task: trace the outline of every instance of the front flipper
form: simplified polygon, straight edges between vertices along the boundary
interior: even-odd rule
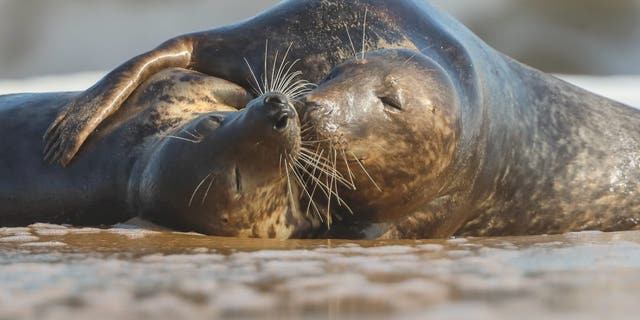
[[[63,166],[67,166],[89,136],[102,122],[116,111],[138,86],[152,75],[162,70],[173,67],[187,68],[190,63],[193,50],[192,41],[189,37],[183,36],[166,42],[154,50],[136,57],[117,68],[111,72],[92,87],[80,94],[63,109],[44,135],[44,159],[51,163],[58,163]]]

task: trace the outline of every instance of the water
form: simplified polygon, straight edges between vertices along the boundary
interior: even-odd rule
[[[0,319],[138,319],[215,318],[219,317],[275,319],[283,318],[328,318],[479,319],[569,319],[634,318],[640,298],[640,232],[607,233],[591,232],[552,236],[480,239],[457,239],[444,241],[352,242],[325,240],[298,241],[248,240],[207,237],[201,235],[128,229],[79,229],[48,225],[35,225],[28,228],[0,229]]]

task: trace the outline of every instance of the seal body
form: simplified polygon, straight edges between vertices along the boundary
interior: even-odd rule
[[[354,214],[342,211],[340,222],[334,226],[334,236],[363,238],[424,238],[460,236],[489,236],[558,233],[587,230],[627,230],[639,228],[640,222],[640,111],[586,91],[514,61],[487,48],[471,46],[467,51],[472,59],[473,78],[460,77],[458,66],[445,64],[430,52],[423,53],[407,50],[379,50],[337,67],[327,80],[306,97],[306,113],[304,118],[315,130],[306,140],[318,141],[318,149],[333,150],[346,155],[345,162],[335,162],[343,176],[352,176],[358,184],[356,188],[340,187],[340,198],[353,208]],[[471,88],[474,95],[465,95],[465,88]],[[350,162],[362,163],[362,170]]]
[[[250,97],[244,89],[226,81],[186,70],[170,69],[153,76],[132,95],[118,114],[102,124],[89,141],[74,166],[64,169],[48,165],[40,159],[41,135],[63,106],[79,93],[24,94],[0,97],[1,142],[0,191],[0,226],[19,226],[39,222],[61,223],[76,225],[109,225],[139,216],[169,228],[225,236],[289,238],[311,226],[311,219],[299,214],[297,206],[292,206],[291,197],[298,192],[296,185],[290,186],[283,173],[279,160],[282,155],[295,155],[300,147],[299,128],[296,113],[284,97],[277,103],[256,99],[240,112],[236,109],[247,105]],[[253,161],[261,156],[262,162]]]
[[[401,62],[393,60],[396,70],[403,71],[403,65],[418,61],[417,69],[427,81],[414,80],[414,87],[403,84],[388,92],[395,79],[377,79],[378,89],[342,76],[342,83],[329,80],[308,100],[308,108],[321,111],[308,114],[316,135],[331,139],[332,145],[314,155],[325,171],[337,167],[341,175],[330,174],[317,179],[324,187],[324,194],[309,193],[326,201],[337,220],[331,228],[333,235],[341,237],[447,237],[453,235],[495,235],[545,233],[592,229],[629,229],[637,226],[637,160],[637,111],[591,94],[515,62],[492,49],[458,22],[423,1],[411,0],[293,0],[288,1],[250,20],[231,26],[178,37],[121,65],[90,89],[66,101],[46,134],[46,159],[67,165],[94,129],[118,110],[124,100],[149,76],[169,67],[188,68],[243,84],[248,90],[251,78],[267,83],[274,73],[270,66],[289,48],[288,57],[299,61],[293,68],[302,72],[309,81],[318,82],[326,78],[334,67],[356,56],[365,61],[367,51],[388,48],[417,50],[408,56],[400,51]],[[402,119],[403,110],[390,110],[404,103],[400,97],[435,115],[427,131],[420,131],[420,121],[431,121],[412,108],[415,119]],[[374,105],[380,113],[354,113],[349,108],[371,109]],[[362,104],[340,98],[340,92],[349,97],[367,97]],[[367,141],[371,150],[379,150],[378,156],[361,154]],[[427,143],[422,147],[412,156],[405,152],[418,143]],[[373,134],[378,123],[385,123],[386,132]],[[412,127],[393,127],[393,117]],[[414,98],[411,94],[421,84],[425,85]],[[412,179],[420,168],[424,171],[420,179]],[[434,84],[438,91],[429,92],[427,84]],[[360,90],[345,94],[354,85]],[[355,149],[353,139],[360,140],[360,145]],[[255,71],[246,68],[243,57]],[[441,134],[427,138],[424,133]],[[398,146],[406,148],[397,154]]]
[[[422,1],[412,0],[385,1],[381,0],[292,0],[284,2],[270,10],[245,22],[212,30],[180,36],[170,40],[153,50],[130,60],[115,69],[91,88],[67,102],[46,135],[46,159],[68,165],[86,139],[101,122],[118,110],[126,98],[148,77],[166,68],[175,67],[186,68],[225,79],[249,89],[254,75],[260,80],[272,77],[271,64],[286,52],[292,61],[300,60],[292,69],[301,71],[306,79],[312,82],[318,82],[325,78],[334,66],[366,51],[381,48],[400,48],[419,49],[428,48],[446,63],[459,66],[461,77],[469,77],[466,73],[471,71],[467,53],[457,41],[480,42],[461,26]],[[253,72],[245,65],[245,60],[254,68]]]

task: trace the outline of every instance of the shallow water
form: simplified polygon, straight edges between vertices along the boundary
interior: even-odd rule
[[[313,241],[240,240],[134,229],[76,229],[50,225],[36,225],[28,228],[0,229],[0,319],[36,318],[41,319],[185,319],[227,317],[236,318],[366,318],[504,319],[530,319],[547,318],[568,319],[635,318],[640,297],[640,232],[608,233],[593,232],[551,236],[481,239],[456,239],[445,241],[355,242],[321,240]]]

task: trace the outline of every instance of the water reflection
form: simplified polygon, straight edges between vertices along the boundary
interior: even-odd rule
[[[82,319],[107,315],[111,318],[194,318],[227,316],[269,318],[290,317],[352,317],[453,318],[558,318],[577,317],[600,318],[604,316],[629,317],[635,313],[640,292],[640,232],[608,233],[580,233],[556,236],[480,239],[457,239],[446,241],[355,242],[351,241],[282,241],[215,238],[192,234],[168,233],[131,229],[76,229],[45,225],[39,225],[28,228],[0,229],[0,318],[35,317]]]

